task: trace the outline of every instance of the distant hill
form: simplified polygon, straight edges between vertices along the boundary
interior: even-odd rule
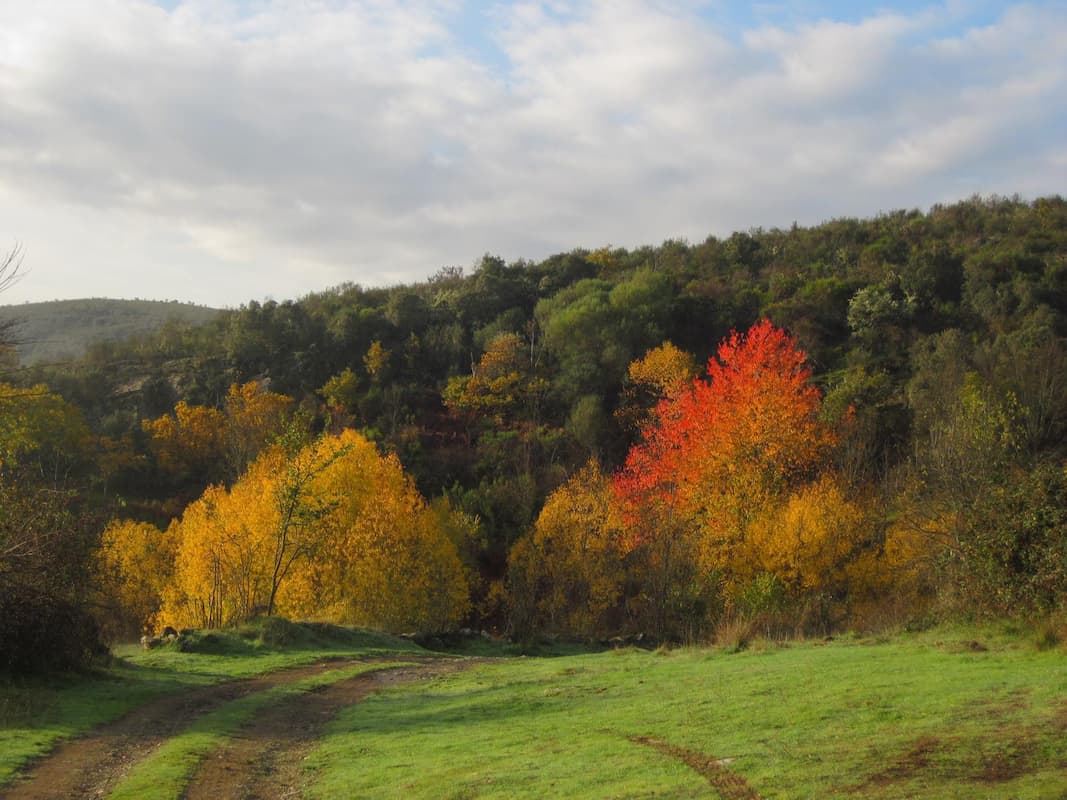
[[[12,333],[16,341],[21,363],[27,365],[80,357],[91,342],[121,340],[155,330],[171,319],[194,325],[208,322],[220,313],[218,309],[170,301],[128,300],[93,298],[0,306],[0,323],[9,319],[15,323]]]

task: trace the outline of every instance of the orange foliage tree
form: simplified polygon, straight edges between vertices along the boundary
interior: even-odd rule
[[[615,476],[614,487],[628,525],[628,542],[631,549],[659,550],[661,562],[673,551],[677,557],[693,559],[700,575],[717,575],[729,592],[745,579],[756,540],[749,541],[749,527],[797,487],[816,476],[834,442],[831,430],[819,419],[820,393],[811,383],[805,355],[789,335],[764,319],[743,335],[733,332],[721,343],[716,356],[709,359],[706,379],[696,379],[686,389],[670,394],[660,402],[642,431],[643,441],[631,449],[623,469]],[[662,606],[672,591],[665,585],[651,601]],[[659,565],[669,577],[671,565]],[[764,560],[775,563],[769,552]],[[772,551],[782,545],[775,540]]]

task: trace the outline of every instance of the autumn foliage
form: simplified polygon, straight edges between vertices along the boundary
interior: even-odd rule
[[[133,634],[163,607],[175,620],[223,622],[264,611],[402,627],[440,627],[460,617],[468,583],[476,600],[461,625],[504,633],[702,638],[739,620],[773,620],[779,632],[900,623],[941,614],[1041,615],[1063,609],[1067,595],[1067,295],[1063,290],[1067,202],[975,198],[957,205],[787,230],[752,231],[696,243],[562,253],[536,263],[485,257],[470,274],[451,267],[422,283],[382,289],[347,284],[291,302],[251,302],[200,328],[169,322],[154,334],[92,345],[84,359],[32,365],[11,321],[0,321],[0,614],[34,664],[41,630],[87,631],[68,611],[92,611],[102,623]],[[295,420],[301,433],[328,431],[333,440],[278,442]],[[340,441],[348,427],[376,442]],[[104,528],[116,514],[139,520]]]
[[[725,620],[800,630],[826,630],[849,614],[853,620],[884,612],[887,596],[913,608],[928,589],[936,542],[959,533],[961,513],[917,514],[876,506],[842,461],[837,434],[855,424],[851,406],[836,424],[814,385],[805,354],[788,333],[765,320],[743,333],[731,332],[708,362],[704,376],[693,377],[693,358],[667,342],[630,364],[627,408],[641,435],[616,473],[606,475],[595,458],[551,493],[531,530],[517,539],[508,556],[507,596],[512,632],[524,637],[543,631],[589,638],[608,632],[645,631],[660,639],[707,636]],[[223,411],[178,404],[173,414],[146,422],[161,467],[178,472],[216,461],[248,465],[233,483],[209,486],[164,533],[148,525],[115,522],[105,533],[96,564],[105,592],[125,625],[223,626],[263,612],[402,630],[445,630],[469,614],[478,522],[441,497],[430,506],[397,460],[349,428],[305,444],[276,433],[286,428],[289,400],[252,383],[232,386]],[[543,388],[517,334],[494,337],[471,376],[450,380],[441,397],[452,412],[520,427],[535,419]],[[947,474],[958,451],[978,440],[979,423],[959,414],[956,439],[938,430],[936,473]]]
[[[520,633],[544,628],[573,635],[589,637],[611,626],[607,616],[616,608],[623,593],[624,571],[620,549],[621,522],[612,496],[610,483],[595,461],[591,461],[547,499],[531,534],[519,541],[512,550],[509,561],[513,618]]]
[[[787,333],[763,320],[744,334],[731,333],[708,363],[705,378],[692,378],[690,357],[667,343],[630,365],[631,384],[646,387],[660,396],[641,427],[641,441],[630,450],[623,466],[610,480],[592,463],[549,497],[531,535],[517,543],[510,561],[513,614],[519,628],[533,620],[538,627],[576,635],[630,624],[660,637],[699,636],[724,615],[759,613],[789,597],[795,607],[847,594],[851,560],[867,546],[865,510],[833,473],[830,460],[836,438],[821,416],[821,394],[812,384],[805,354]]]
[[[391,630],[441,630],[457,623],[469,606],[466,576],[454,543],[439,524],[440,513],[427,505],[393,456],[381,456],[373,444],[350,429],[336,436],[327,435],[291,454],[279,445],[266,449],[232,487],[212,486],[188,508],[174,528],[177,545],[173,579],[163,592],[162,621],[175,626],[217,627],[266,613],[380,627]]]
[[[621,546],[642,569],[636,577],[651,626],[661,634],[678,633],[683,620],[691,627],[738,606],[757,582],[769,579],[793,595],[815,594],[842,586],[845,566],[860,536],[862,512],[828,471],[834,433],[820,418],[821,395],[811,382],[805,354],[786,332],[763,320],[744,334],[730,333],[707,364],[706,376],[683,386],[665,384],[663,396],[643,426],[641,442],[632,448],[612,485],[624,524]]]
[[[627,371],[627,382],[623,395],[623,402],[615,416],[629,429],[638,429],[647,422],[650,414],[657,403],[670,396],[687,388],[698,371],[695,360],[692,355],[680,349],[668,341],[650,350],[641,358],[631,363]]]
[[[636,523],[648,506],[661,506],[691,522],[699,537],[701,558],[708,569],[726,567],[738,556],[745,529],[767,504],[792,485],[814,475],[832,444],[832,434],[819,420],[820,393],[811,383],[805,355],[785,332],[763,320],[744,335],[733,332],[708,362],[706,379],[697,379],[686,389],[662,399],[643,431],[643,441],[631,450],[614,484],[618,496],[631,521]],[[631,525],[631,547],[656,534],[658,526]]]
[[[148,523],[125,520],[114,520],[104,530],[94,562],[97,583],[107,606],[112,635],[136,637],[155,628],[155,616],[160,609],[164,590],[172,576],[175,551],[175,537],[172,532],[165,532]]]
[[[282,431],[293,401],[287,396],[269,391],[256,381],[243,384],[231,384],[222,410],[178,401],[172,413],[142,421],[142,428],[150,437],[153,452],[161,469],[178,480],[206,480],[211,481],[236,478],[255,457]]]

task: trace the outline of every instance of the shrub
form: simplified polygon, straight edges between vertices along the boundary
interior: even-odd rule
[[[89,612],[89,556],[95,539],[93,521],[85,515],[72,512],[69,507],[70,497],[65,493],[52,490],[30,490],[0,480],[0,671],[10,674],[69,670],[87,667],[95,658],[106,654],[99,627]]]
[[[84,607],[72,601],[29,586],[0,583],[0,671],[9,674],[39,674],[45,672],[78,670],[86,667],[94,660],[106,657],[108,651],[102,642],[96,622]]]

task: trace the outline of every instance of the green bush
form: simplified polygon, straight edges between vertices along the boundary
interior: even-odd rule
[[[990,488],[968,516],[959,548],[951,565],[958,592],[969,607],[996,614],[1039,614],[1051,612],[1067,603],[1067,474],[1059,465],[1043,464],[1027,473],[1021,471],[1002,485]]]

